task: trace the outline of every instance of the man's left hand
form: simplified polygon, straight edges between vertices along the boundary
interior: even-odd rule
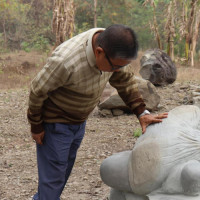
[[[146,127],[153,123],[157,123],[162,122],[163,117],[164,118],[167,118],[168,114],[169,113],[160,113],[162,114],[152,115],[153,114],[145,115],[141,116],[139,119],[140,124],[142,128],[142,133],[144,134],[146,130]]]

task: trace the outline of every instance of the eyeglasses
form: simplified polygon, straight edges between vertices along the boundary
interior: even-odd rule
[[[99,47],[100,47],[104,50],[105,56],[107,60],[112,68],[111,69],[112,71],[115,70],[122,68],[128,65],[129,64],[127,64],[123,66],[119,65],[115,65],[113,64],[108,56],[105,51],[101,46],[100,44]]]

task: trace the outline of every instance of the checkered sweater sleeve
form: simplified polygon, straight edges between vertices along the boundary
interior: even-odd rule
[[[123,69],[117,72],[114,72],[109,81],[112,86],[117,89],[119,95],[128,107],[132,108],[131,109],[136,115],[137,116],[142,113],[145,109],[145,104],[140,93],[139,92],[137,83],[133,72],[132,73],[130,69],[128,66]]]

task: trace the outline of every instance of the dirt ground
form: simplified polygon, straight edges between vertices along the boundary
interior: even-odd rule
[[[30,136],[29,125],[26,118],[27,103],[29,90],[26,88],[8,90],[4,89],[0,89],[0,200],[30,200],[32,195],[37,191],[37,165],[36,160],[35,145]],[[124,115],[116,117],[104,117],[100,116],[96,108],[87,120],[86,133],[77,156],[75,166],[61,197],[62,200],[106,200],[109,194],[109,187],[104,184],[101,180],[99,172],[101,162],[107,157],[115,153],[127,150],[131,150],[134,146],[136,139],[133,135],[134,130],[141,127],[134,115]],[[190,84],[197,85],[199,84],[195,82],[180,83],[176,81],[174,84],[157,88],[158,93],[161,97],[161,101],[158,110],[153,113],[166,112],[179,105],[184,104],[190,104]]]

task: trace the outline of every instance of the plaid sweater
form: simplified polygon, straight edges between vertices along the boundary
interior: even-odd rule
[[[28,118],[31,125],[31,129],[32,133],[39,133],[43,131],[43,122],[52,123],[61,122],[59,123],[75,124],[79,124],[85,121],[88,116],[98,103],[107,82],[109,81],[111,85],[117,89],[119,94],[124,101],[133,111],[137,115],[143,112],[145,108],[145,105],[138,91],[137,85],[133,74],[128,71],[128,66],[118,72],[101,72],[96,65],[94,52],[92,46],[92,38],[95,33],[104,29],[95,28],[80,34],[65,42],[56,48],[51,57],[48,59],[47,63],[31,83],[31,87],[29,99]]]

